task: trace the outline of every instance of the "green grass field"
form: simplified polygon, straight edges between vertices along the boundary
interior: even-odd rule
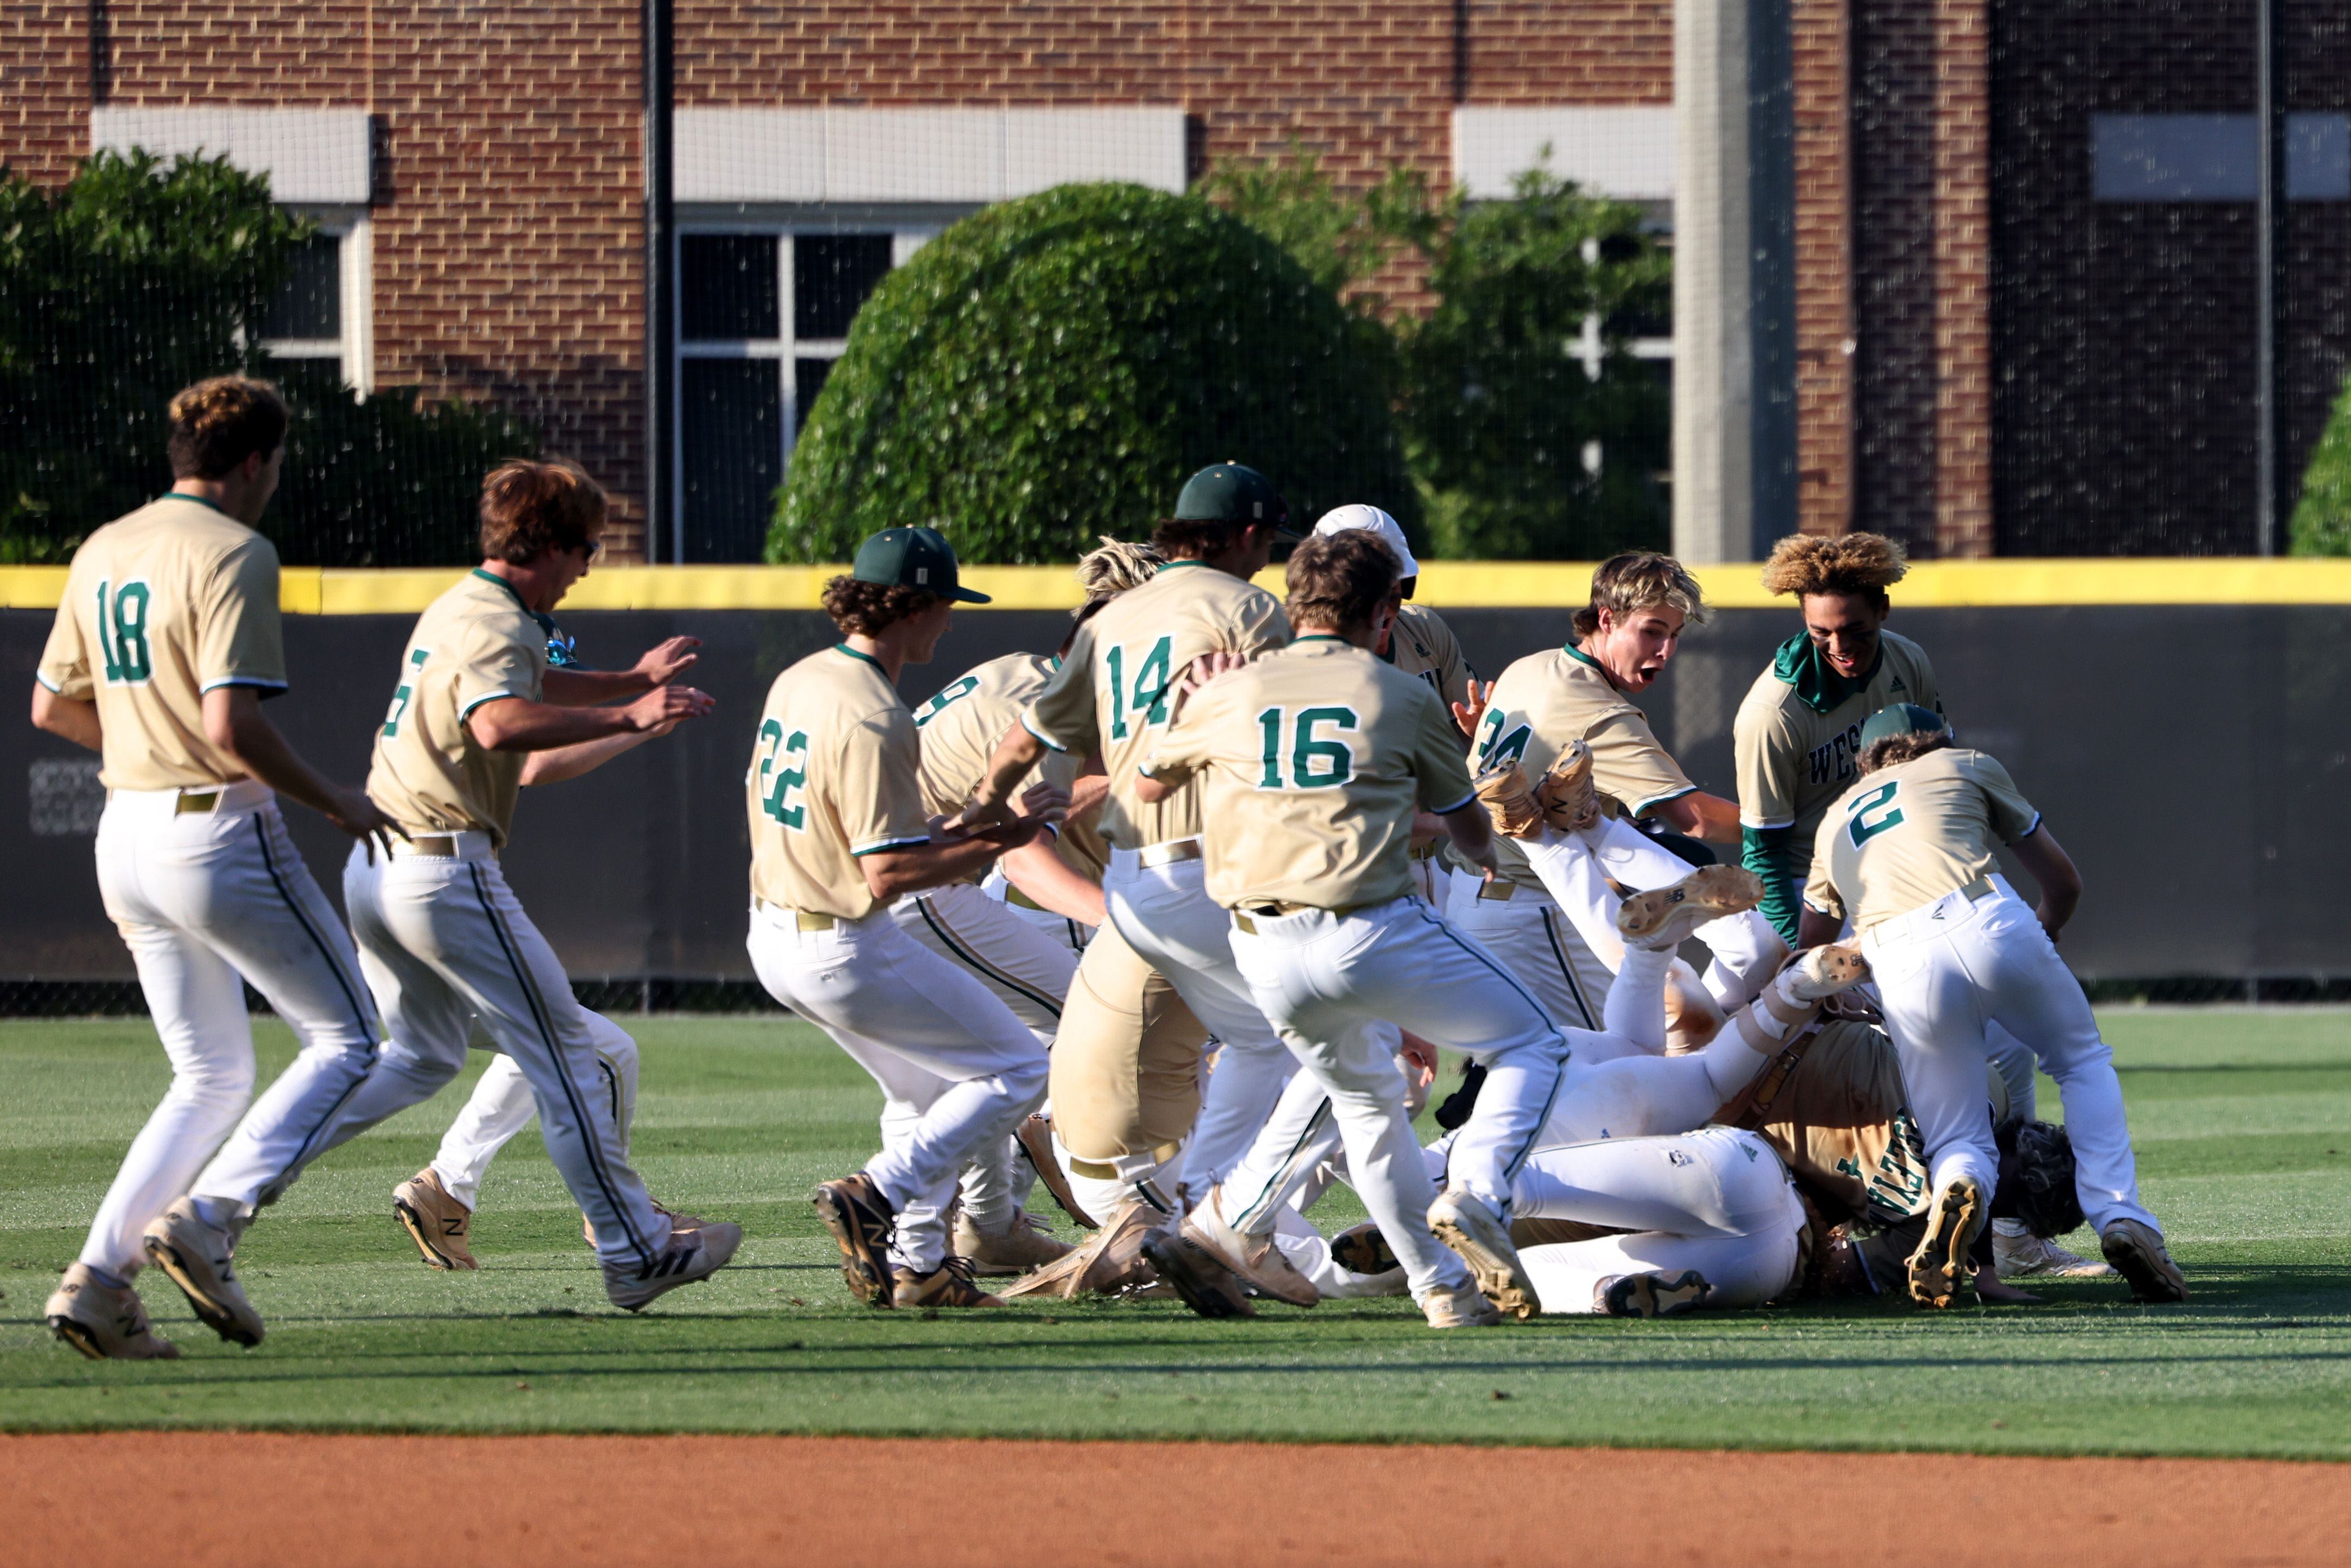
[[[644,1059],[636,1157],[654,1192],[677,1207],[742,1221],[749,1236],[735,1267],[634,1318],[608,1309],[573,1210],[533,1134],[516,1141],[486,1184],[473,1242],[485,1272],[448,1277],[423,1268],[389,1214],[388,1190],[425,1161],[470,1080],[329,1157],[246,1238],[240,1269],[271,1333],[255,1353],[218,1343],[159,1272],[145,1277],[150,1308],[187,1354],[177,1364],[89,1364],[54,1342],[36,1315],[167,1074],[145,1021],[0,1023],[0,1428],[223,1427],[442,1431],[612,1430],[1465,1441],[2351,1457],[2351,1013],[2119,1011],[2107,1013],[2138,1138],[2143,1183],[2196,1293],[2188,1306],[2137,1308],[2114,1282],[2050,1286],[2047,1306],[1927,1315],[1893,1303],[1842,1303],[1652,1323],[1572,1318],[1440,1337],[1404,1301],[1270,1309],[1257,1322],[1207,1324],[1173,1303],[1028,1304],[931,1320],[853,1307],[805,1199],[813,1180],[852,1168],[872,1146],[877,1096],[861,1073],[803,1024],[762,1019],[641,1020]],[[283,1064],[289,1037],[261,1025],[266,1069]]]

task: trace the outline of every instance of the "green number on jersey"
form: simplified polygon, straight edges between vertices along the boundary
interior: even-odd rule
[[[101,580],[97,588],[97,621],[104,660],[104,678],[109,684],[144,684],[151,679],[152,659],[147,634],[151,593],[144,580],[132,579],[110,591],[110,583]]]
[[[1167,694],[1171,680],[1172,637],[1163,635],[1154,643],[1134,675],[1130,690],[1125,674],[1125,649],[1123,645],[1113,645],[1104,653],[1113,707],[1112,740],[1121,741],[1130,738],[1129,715],[1131,711],[1142,727],[1165,722],[1167,717]]]
[[[793,802],[792,797],[806,784],[808,738],[805,732],[795,731],[787,737],[779,722],[769,718],[761,724],[755,751],[754,784],[759,793],[762,812],[789,831],[805,830],[805,802]],[[789,764],[778,770],[778,760]]]
[[[1477,771],[1482,772],[1520,762],[1531,738],[1531,727],[1522,723],[1505,736],[1502,732],[1507,718],[1503,711],[1489,706],[1480,722],[1474,750],[1477,760]]]
[[[1286,729],[1290,733],[1288,787],[1302,790],[1335,788],[1353,777],[1354,756],[1353,746],[1345,741],[1317,736],[1317,728],[1325,725],[1345,732],[1357,731],[1360,722],[1354,709],[1342,706],[1322,706],[1292,711],[1280,707],[1269,707],[1258,716],[1263,740],[1262,770],[1258,788],[1282,789],[1282,737]]]
[[[419,647],[412,650],[408,658],[407,678],[397,687],[391,702],[381,732],[383,738],[393,738],[398,732],[399,725],[413,696],[414,685],[430,656],[430,650]]]
[[[1869,839],[1901,824],[1905,820],[1903,811],[1893,804],[1898,791],[1899,780],[1891,780],[1858,797],[1847,809],[1850,819],[1846,831],[1853,846],[1857,849]]]
[[[914,722],[918,729],[927,723],[928,720],[956,701],[976,691],[979,683],[976,676],[967,675],[952,683],[925,703],[915,716]]]

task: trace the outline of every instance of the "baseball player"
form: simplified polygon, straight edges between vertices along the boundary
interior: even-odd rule
[[[1884,628],[1891,610],[1889,589],[1907,573],[1901,545],[1872,533],[1829,536],[1792,535],[1776,544],[1762,571],[1767,589],[1795,597],[1805,626],[1780,648],[1742,701],[1733,727],[1744,865],[1765,878],[1764,915],[1792,941],[1819,820],[1856,775],[1860,728],[1871,714],[1890,704],[1909,701],[1942,713],[1938,680],[1923,649]],[[1993,1226],[1993,1245],[2001,1275],[2095,1276],[2113,1272],[2027,1231],[2020,1220],[2003,1218]],[[2032,1050],[1995,1023],[1987,1032],[2020,1116],[2033,1117],[2035,1088]]]
[[[1575,640],[1561,649],[1516,660],[1497,680],[1479,722],[1471,760],[1482,776],[1520,764],[1530,777],[1542,777],[1572,741],[1589,747],[1595,786],[1628,817],[1650,817],[1677,831],[1726,842],[1736,836],[1736,807],[1698,789],[1656,740],[1631,696],[1652,686],[1675,651],[1684,627],[1707,614],[1698,584],[1677,561],[1650,552],[1631,552],[1604,562],[1593,575],[1591,602],[1574,617]],[[1457,923],[1487,944],[1566,1020],[1586,1029],[1599,1029],[1614,957],[1613,940],[1593,950],[1562,919],[1520,846],[1507,839],[1497,847],[1503,875],[1485,882],[1456,878],[1450,910]],[[1706,976],[1708,990],[1728,1008],[1752,997],[1781,966],[1787,946],[1750,910],[1725,917],[1698,933],[1715,956]],[[1635,890],[1669,887],[1689,870],[1687,863],[1623,822],[1601,826],[1595,850],[1607,877]]]
[[[1509,1183],[1540,1128],[1563,1075],[1568,1042],[1532,995],[1414,893],[1407,852],[1416,809],[1444,816],[1454,843],[1473,864],[1491,867],[1490,830],[1466,768],[1455,724],[1435,691],[1368,652],[1390,618],[1398,560],[1376,537],[1347,530],[1301,543],[1288,564],[1288,614],[1301,634],[1289,647],[1245,663],[1231,656],[1203,662],[1199,685],[1141,763],[1134,791],[1147,806],[1199,779],[1208,895],[1228,912],[1232,956],[1257,1004],[1329,1096],[1343,1137],[1352,1181],[1395,1248],[1432,1327],[1482,1325],[1538,1310],[1508,1239]],[[1457,1139],[1449,1187],[1436,1192],[1404,1111],[1407,1086],[1395,1062],[1392,1023],[1473,1054],[1489,1073],[1477,1112]],[[1266,1263],[1244,1258],[1238,1231],[1251,1217],[1211,1189],[1185,1223],[1184,1235],[1230,1270],[1315,1293],[1269,1243]],[[1160,1237],[1144,1249],[1162,1278],[1205,1311],[1183,1251]]]
[[[55,1335],[90,1358],[174,1358],[177,1346],[152,1329],[132,1282],[155,1249],[193,1248],[178,1199],[236,1122],[252,1094],[256,1064],[242,985],[249,982],[293,1028],[302,1050],[264,1098],[307,1137],[374,1060],[379,1025],[347,933],[287,836],[277,802],[280,793],[318,811],[355,837],[381,845],[392,824],[362,793],[330,783],[297,754],[261,711],[260,700],[286,691],[277,551],[253,529],[275,492],[284,459],[287,410],[268,383],[226,376],[184,389],[168,405],[168,449],[175,483],[162,498],[95,531],[76,551],[31,700],[35,725],[100,753],[108,800],[95,843],[100,895],[132,956],[154,1024],[174,1072],[171,1087],[129,1149],[83,1246],[44,1309]],[[231,1272],[225,1239],[211,1266]]]
[[[762,984],[777,1000],[822,1029],[883,1088],[883,1150],[855,1174],[820,1184],[812,1196],[819,1218],[837,1241],[850,1291],[871,1307],[968,1307],[998,1304],[973,1283],[969,1264],[949,1250],[946,1215],[959,1173],[978,1151],[1002,1142],[1043,1097],[1048,1072],[1046,1049],[986,984],[914,941],[887,909],[901,895],[960,882],[1049,827],[1067,798],[1042,785],[1023,798],[1028,809],[991,836],[934,837],[921,787],[921,732],[894,684],[905,665],[927,662],[957,602],[987,603],[987,597],[960,586],[954,550],[930,528],[889,528],[863,542],[851,574],[827,583],[824,604],[844,638],[782,671],[769,688],[745,784],[752,847],[749,955]]]
[[[2100,1234],[2103,1253],[2142,1301],[2184,1301],[2187,1290],[2152,1215],[2140,1204],[2120,1085],[2086,1001],[2053,943],[2080,898],[2080,875],[2004,769],[1986,753],[1957,748],[1940,714],[1913,703],[1877,712],[1863,727],[1856,783],[1823,818],[1814,843],[1800,936],[1825,939],[1849,919],[1878,977],[1882,1003],[1933,1171],[1934,1197],[1928,1231],[1908,1266],[1913,1298],[1948,1306],[1969,1280],[1965,1260],[1988,1215],[1999,1157],[1980,1087],[1989,1055],[1988,1020],[2030,1044],[2060,1090],[2076,1159],[2080,1205]],[[1994,843],[2004,841],[2043,890],[2038,911],[2019,899],[1998,871]]]
[[[531,753],[541,783],[573,776],[711,707],[707,695],[675,681],[695,661],[693,639],[670,639],[623,672],[580,670],[550,613],[597,557],[607,513],[603,491],[570,463],[515,460],[486,477],[479,505],[482,563],[429,605],[413,629],[374,746],[367,790],[404,835],[382,858],[355,849],[345,867],[344,892],[368,984],[383,1011],[390,1038],[377,1064],[310,1140],[297,1147],[264,1101],[191,1189],[196,1215],[245,1212],[283,1192],[318,1155],[439,1091],[461,1068],[476,1023],[530,1082],[549,1156],[595,1231],[607,1298],[630,1311],[723,1268],[741,1241],[739,1226],[665,1212],[653,1203],[625,1157],[625,1137],[590,1026],[556,956],[507,884],[498,862]],[[211,1308],[260,1334],[261,1320],[233,1279],[198,1281]]]
[[[1109,918],[1123,942],[1173,985],[1192,1013],[1223,1046],[1183,1156],[1183,1185],[1202,1193],[1247,1146],[1297,1067],[1232,964],[1229,917],[1206,894],[1198,792],[1183,788],[1146,805],[1137,794],[1137,766],[1165,723],[1176,684],[1196,659],[1215,652],[1248,657],[1287,642],[1290,629],[1277,600],[1249,582],[1287,532],[1287,508],[1266,477],[1242,465],[1223,462],[1193,474],[1152,542],[1166,562],[1147,583],[1118,597],[1081,628],[1061,668],[1002,744],[964,817],[976,825],[1000,821],[1012,791],[1048,752],[1102,758],[1110,790],[1099,821],[1113,852],[1103,888]],[[1117,1183],[1171,1186],[1176,1151],[1159,1143],[1113,1161]]]

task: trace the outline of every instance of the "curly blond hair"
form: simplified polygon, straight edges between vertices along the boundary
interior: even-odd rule
[[[1081,557],[1074,574],[1089,598],[1112,597],[1147,581],[1164,562],[1164,556],[1148,544],[1119,541],[1102,535],[1099,547]]]
[[[1777,542],[1764,566],[1761,581],[1772,594],[1802,597],[1818,594],[1878,596],[1907,574],[1907,565],[1903,545],[1875,533],[1855,532],[1833,536],[1793,535]]]

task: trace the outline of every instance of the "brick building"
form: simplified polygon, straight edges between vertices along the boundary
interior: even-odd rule
[[[1923,556],[2251,548],[2253,0],[2149,5],[2116,0],[1790,0],[1794,47],[1797,458],[1803,527],[1875,526],[1903,536]],[[1071,178],[1123,178],[1178,189],[1217,160],[1266,157],[1298,140],[1351,180],[1399,162],[1491,192],[1548,144],[1556,168],[1671,219],[1675,178],[1671,0],[958,0],[768,5],[678,0],[675,20],[680,304],[680,496],[688,558],[747,558],[796,431],[866,289],[929,234],[986,202]],[[496,399],[608,482],[641,549],[644,380],[641,7],[620,0],[558,0],[524,9],[423,0],[0,0],[0,160],[39,181],[60,181],[92,146],[204,147],[270,171],[279,198],[319,217],[325,235],[268,330],[277,352],[338,360],[348,380]],[[2298,474],[2351,350],[2351,0],[2290,5],[2288,106],[2296,113],[2287,309],[2285,471]]]

